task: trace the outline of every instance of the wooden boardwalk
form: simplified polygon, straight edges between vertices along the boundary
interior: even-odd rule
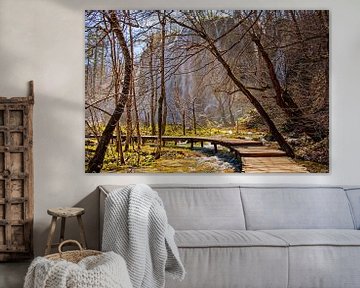
[[[243,147],[236,147],[231,149],[235,150],[242,157],[285,157],[287,156],[285,152],[281,150],[275,149],[270,148],[266,146],[247,146]]]
[[[242,169],[244,173],[308,173],[305,167],[298,164],[292,159],[288,157],[242,157]]]
[[[260,141],[227,138],[207,137],[185,136],[162,136],[162,145],[165,146],[167,142],[174,142],[176,144],[180,142],[189,142],[192,149],[196,143],[200,143],[201,147],[204,147],[204,143],[210,143],[214,148],[215,153],[218,153],[218,145],[228,148],[237,157],[241,164],[242,172],[247,173],[308,173],[306,168],[295,162],[292,158],[288,157],[284,151],[266,146]],[[142,143],[149,141],[157,141],[157,136],[149,135],[142,135],[141,138]],[[137,141],[138,136],[132,136],[133,140]],[[90,135],[85,138],[94,138],[94,136]],[[122,139],[125,140],[126,135],[122,135]]]

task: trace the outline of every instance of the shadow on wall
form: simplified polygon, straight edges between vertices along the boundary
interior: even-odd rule
[[[83,199],[74,205],[73,207],[81,207],[85,209],[85,214],[81,216],[84,223],[86,239],[88,247],[88,249],[92,249],[99,250],[99,234],[98,230],[99,224],[99,193],[98,189],[96,189],[88,195]],[[78,223],[76,217],[71,217],[66,220],[65,236],[65,240],[69,239],[76,240],[80,242],[80,232]],[[49,222],[46,230],[42,230],[40,235],[38,235],[38,238],[42,239],[42,242],[47,240],[50,226],[51,217],[49,214]],[[60,217],[57,222],[56,230],[53,238],[51,243],[58,243],[60,234]],[[43,255],[45,250],[45,245],[42,250],[37,251],[36,255]],[[57,249],[53,248],[51,253],[57,253]]]
[[[83,107],[75,102],[60,98],[49,97],[49,95],[45,95],[41,88],[37,89],[35,84],[34,128],[34,144],[35,188],[34,192],[35,200],[35,214],[34,237],[35,255],[42,255],[45,248],[49,226],[51,218],[47,213],[47,209],[53,207],[64,207],[71,206],[79,201],[80,193],[73,193],[77,191],[82,192],[83,188],[81,184],[80,178],[83,174],[83,155],[78,152],[82,151],[83,135],[74,126],[74,122],[82,121],[82,113],[78,111],[83,111]],[[86,193],[87,197],[81,201],[88,205],[86,199],[92,196]],[[71,221],[69,221],[70,225],[69,232],[72,226]],[[86,209],[91,211],[91,208]]]
[[[11,9],[14,4],[9,1],[0,1],[0,35],[2,36],[0,42],[0,61],[1,65],[0,74],[0,96],[10,97],[15,96],[19,97],[23,96],[27,96],[27,89],[28,85],[27,81],[36,80],[32,78],[36,75],[36,70],[33,64],[33,59],[27,56],[33,54],[38,47],[34,44],[35,23],[34,25],[33,16],[23,17],[23,15],[29,14],[28,11],[25,12],[20,9],[16,10],[18,13],[19,21],[14,21],[14,14],[11,12],[15,9]],[[18,27],[19,23],[27,29],[26,33]],[[33,71],[30,77],[29,76],[29,71]]]
[[[17,78],[15,74],[17,70],[14,63],[23,63],[22,65],[26,66],[27,60],[22,58],[3,47],[1,40],[0,42],[0,54],[1,64],[0,75],[0,79],[6,79],[3,81],[1,81],[0,94],[1,97],[23,97],[28,96],[28,82],[16,83],[13,81],[5,81],[8,79]],[[0,28],[0,35],[2,35],[2,32]],[[34,80],[32,79],[27,79],[27,81]]]
[[[96,189],[83,199],[73,206],[76,207],[81,207],[85,209],[85,214],[83,215],[83,219],[85,227],[85,231],[88,248],[93,249],[99,249],[99,189]],[[80,239],[78,225],[79,224],[74,220],[74,224],[69,231],[70,231],[69,236],[72,239]],[[91,225],[92,228],[91,231],[88,229]]]
[[[53,0],[49,1],[41,0],[47,2],[52,2],[68,8],[72,10],[90,10],[113,9],[134,9],[134,3],[131,1],[124,1],[120,2],[117,0],[95,1],[90,2],[86,1],[62,0]],[[164,2],[159,0],[160,1],[141,1],[140,5],[135,6],[139,9],[154,9],[154,7],[161,8]],[[172,9],[184,9],[184,7],[189,5],[181,5],[181,1],[174,1],[171,6]],[[192,2],[193,9],[203,9],[204,5],[200,3],[196,6],[196,2]],[[217,9],[223,9],[223,5],[219,4]],[[215,9],[217,7],[209,7]],[[211,5],[214,6],[215,4]]]

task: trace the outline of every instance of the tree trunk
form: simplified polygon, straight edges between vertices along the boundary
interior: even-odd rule
[[[268,54],[262,44],[260,40],[256,35],[252,35],[252,39],[258,48],[267,66],[270,75],[271,81],[274,87],[276,98],[276,102],[278,106],[282,109],[289,118],[289,120],[299,124],[304,132],[315,141],[321,141],[327,134],[323,128],[319,126],[319,124],[312,120],[306,118],[306,124],[304,120],[304,115],[302,111],[295,102],[289,93],[282,88],[276,74],[274,66]]]
[[[145,124],[146,128],[149,128],[150,126],[150,119],[149,121],[150,117],[150,113],[148,112],[144,112],[145,120]]]
[[[228,102],[228,108],[230,119],[231,126],[235,127],[236,125],[236,123],[234,115],[232,109],[232,105],[234,98],[233,100],[233,95],[229,95]]]
[[[192,108],[193,122],[193,126],[194,134],[197,135],[197,132],[196,119],[195,103],[195,98],[192,104]]]
[[[98,56],[98,46],[95,47],[94,55],[94,59],[92,80],[92,94],[90,95],[94,96],[95,95],[96,87],[97,70]]]
[[[132,106],[133,94],[132,96],[133,88],[133,83],[131,80],[130,84],[130,88],[128,100],[126,104],[126,138],[124,146],[124,150],[125,152],[128,151],[130,144],[131,146],[132,138]]]
[[[285,113],[290,117],[297,117],[302,116],[302,112],[300,109],[290,96],[289,94],[285,100],[284,96],[284,92],[276,75],[275,69],[273,64],[268,54],[265,50],[260,40],[256,35],[252,35],[252,39],[258,48],[260,53],[266,64],[270,75],[271,81],[274,87],[276,97],[275,97],[277,105],[282,108]]]
[[[88,92],[90,85],[90,81],[89,83],[90,76],[89,78],[90,74],[89,76],[90,70],[90,57],[87,57],[87,60],[85,74],[85,86],[87,89],[86,88],[85,93],[89,94],[89,90]]]
[[[122,141],[121,128],[119,122],[119,120],[116,124],[116,141],[117,139],[116,145],[116,149],[118,153],[118,161],[119,161],[121,165],[125,165],[125,161],[123,153]],[[115,95],[115,105],[117,106],[119,102],[119,94],[120,90],[119,79],[119,72],[117,72],[115,78],[115,85],[114,89]],[[120,66],[119,68],[117,64],[116,69],[119,70]]]
[[[102,87],[104,74],[105,67],[104,62],[105,64],[105,43],[103,40],[101,43],[101,56],[100,73],[100,82],[99,86]]]
[[[153,101],[154,105],[154,113],[153,117],[154,121],[155,132],[154,136],[156,133],[156,123],[155,125],[156,119],[156,114],[158,107],[158,75],[156,74],[154,78],[154,86],[155,84],[154,93],[154,100],[153,98],[154,102]]]
[[[167,104],[166,93],[164,94],[165,96],[163,100],[163,111],[162,128],[162,135],[166,134],[165,133],[167,122],[167,111],[168,109]]]
[[[134,108],[135,123],[137,139],[137,149],[140,150],[141,140],[140,126],[139,119],[137,103],[136,98],[136,91],[135,82],[134,69],[133,70],[132,72],[131,83]],[[134,68],[134,44],[131,25],[130,24],[129,29],[130,45],[131,59],[132,67]],[[131,20],[130,17],[130,11],[128,10],[127,12],[129,17],[129,21]]]
[[[132,70],[130,53],[124,36],[121,27],[120,27],[118,18],[115,11],[112,10],[105,14],[110,23],[111,27],[118,39],[122,52],[124,59],[124,77],[123,81],[122,92],[120,95],[118,103],[103,132],[99,143],[96,149],[95,153],[93,157],[89,162],[87,172],[94,172],[98,173],[101,171],[107,147],[113,135],[113,132],[123,112],[129,96],[129,92]]]
[[[112,69],[114,80],[115,108],[117,104],[118,106],[119,101],[120,87],[120,82],[121,68],[117,54],[118,55],[116,48],[115,40],[115,36],[112,32],[112,35],[109,34],[109,39],[111,51]],[[121,128],[118,120],[116,124],[116,150],[118,154],[118,161],[119,161],[121,165],[125,165],[125,162],[123,152],[122,141]]]
[[[185,109],[182,113],[182,126],[183,136],[187,135],[186,134],[186,116]]]
[[[276,126],[270,117],[261,104],[252,94],[241,82],[234,74],[231,68],[213,42],[207,35],[203,33],[201,37],[208,42],[210,51],[217,59],[222,65],[225,69],[227,73],[230,78],[239,89],[248,99],[252,104],[263,119],[268,127],[271,133],[274,137],[278,143],[280,147],[284,150],[289,157],[296,157],[292,149],[278,130]]]
[[[216,96],[215,96],[217,100],[219,105],[218,107],[220,111],[221,119],[222,122],[225,127],[229,126],[229,124],[227,120],[224,104],[223,100],[220,95]],[[229,95],[228,97],[230,97]]]
[[[153,47],[153,37],[151,34],[150,39],[150,48],[149,46],[150,53],[149,62],[150,82],[151,89],[150,108],[150,116],[151,130],[151,134],[154,135],[156,134],[155,119],[155,106],[154,104],[156,100],[155,98],[155,94],[156,84],[154,84],[153,62],[153,52],[154,54]]]
[[[122,136],[121,129],[119,123],[116,124],[116,129],[117,145],[118,159],[121,165],[126,165],[123,153],[122,140]]]
[[[158,15],[161,26],[161,55],[160,59],[161,79],[161,92],[160,96],[158,100],[158,130],[157,149],[155,155],[155,159],[159,159],[161,155],[162,135],[163,110],[163,102],[166,96],[165,87],[165,24],[166,26],[165,19],[165,15],[162,16],[162,20],[160,17],[160,12],[158,12]]]

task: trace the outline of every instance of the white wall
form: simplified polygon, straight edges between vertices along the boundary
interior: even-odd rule
[[[50,218],[46,213],[47,207],[81,205],[87,208],[86,231],[90,244],[94,247],[97,241],[96,232],[97,227],[96,206],[97,198],[93,191],[100,184],[157,183],[278,183],[332,185],[360,185],[360,135],[358,129],[360,125],[360,98],[359,94],[360,56],[360,0],[329,1],[313,0],[294,1],[286,0],[271,1],[265,0],[251,1],[231,0],[201,1],[185,0],[181,1],[139,0],[110,1],[62,0],[0,0],[0,96],[19,96],[26,95],[27,81],[33,79],[35,83],[34,140],[35,180],[35,244],[36,254],[43,251]],[[290,9],[331,9],[331,93],[330,97],[331,109],[331,173],[320,175],[208,175],[158,175],[154,174],[122,175],[85,175],[84,170],[84,9],[100,9],[174,8],[228,8],[241,9],[245,8]]]

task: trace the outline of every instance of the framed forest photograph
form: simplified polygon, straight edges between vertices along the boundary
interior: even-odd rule
[[[329,10],[86,10],[85,18],[85,173],[329,173]]]

